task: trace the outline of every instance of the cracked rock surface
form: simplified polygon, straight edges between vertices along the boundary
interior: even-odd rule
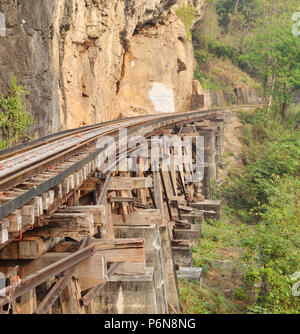
[[[8,86],[10,74],[14,73],[30,94],[27,98],[27,109],[33,114],[36,121],[34,130],[37,135],[45,135],[62,129],[71,128],[113,119],[121,115],[127,116],[164,111],[184,111],[189,108],[194,64],[192,45],[187,39],[184,25],[175,14],[176,5],[188,1],[176,0],[29,0],[24,1],[2,0],[0,4],[0,11],[6,15],[6,37],[0,37],[0,92],[4,94]],[[163,87],[160,93],[157,87]]]

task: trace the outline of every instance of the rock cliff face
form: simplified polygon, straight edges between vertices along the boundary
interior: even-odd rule
[[[10,73],[14,73],[30,93],[27,103],[28,109],[34,116],[36,120],[35,130],[38,135],[44,135],[61,129],[70,128],[112,119],[122,115],[128,116],[141,113],[183,111],[189,109],[194,65],[193,51],[191,43],[187,41],[186,29],[175,13],[176,5],[189,2],[197,7],[197,16],[201,15],[203,1],[160,0],[1,0],[0,11],[6,15],[6,37],[0,37],[0,93],[7,89]]]
[[[117,108],[124,116],[129,110],[132,115],[136,113],[171,112],[181,112],[189,109],[190,101],[190,97],[192,93],[192,85],[194,62],[192,44],[186,42],[187,35],[184,25],[174,14],[170,14],[162,21],[154,26],[152,25],[146,25],[135,35],[131,38],[130,48],[125,54],[123,67],[124,73],[119,87]]]

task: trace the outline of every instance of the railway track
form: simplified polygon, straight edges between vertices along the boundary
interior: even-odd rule
[[[234,107],[210,109],[177,114],[158,114],[112,121],[82,128],[65,131],[49,136],[5,150],[0,153],[0,221],[12,214],[16,211],[32,201],[37,197],[62,183],[69,177],[96,159],[96,158],[105,148],[97,148],[96,143],[98,139],[104,136],[115,136],[123,128],[128,129],[128,136],[135,135],[140,135],[147,137],[164,128],[172,127],[176,125],[204,119],[208,117],[215,117],[223,111],[237,109],[253,107],[254,106],[240,106]]]

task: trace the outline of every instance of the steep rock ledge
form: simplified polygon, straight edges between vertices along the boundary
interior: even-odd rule
[[[5,14],[7,23],[6,37],[0,37],[0,92],[6,91],[11,71],[15,74],[30,93],[28,100],[28,109],[36,119],[35,130],[38,135],[44,135],[61,129],[70,128],[112,119],[122,115],[159,111],[183,111],[189,108],[189,99],[192,92],[192,82],[194,63],[192,46],[186,40],[186,32],[183,24],[174,12],[174,5],[184,2],[194,3],[196,1],[163,0],[35,0],[19,1],[3,0],[0,5],[0,11]],[[199,12],[202,8],[196,0]]]
[[[125,55],[124,68],[124,75],[121,82],[118,97],[118,101],[116,110],[122,115],[128,115],[141,114],[157,112],[182,112],[188,110],[190,105],[190,97],[192,93],[192,84],[194,64],[193,51],[191,43],[186,43],[186,31],[184,26],[180,19],[174,14],[171,14],[158,24],[154,26],[150,25],[144,26],[137,34],[132,37],[130,44],[130,48]]]

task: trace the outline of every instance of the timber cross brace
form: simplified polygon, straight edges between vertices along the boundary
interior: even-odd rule
[[[224,127],[221,109],[167,115],[156,115],[120,120],[60,133],[5,151],[1,154],[0,189],[0,271],[5,277],[5,286],[0,286],[0,312],[5,313],[79,313],[179,313],[180,308],[177,277],[201,281],[202,268],[192,268],[192,246],[200,237],[204,219],[220,217],[221,203],[210,199],[210,181],[217,178],[218,169],[222,164],[223,137]],[[157,158],[155,171],[147,164],[142,153],[137,160],[136,152],[149,151],[153,136],[170,138],[175,135],[180,138],[190,137],[194,148],[196,136],[204,137],[203,158],[203,174],[201,178],[193,175],[192,166],[181,163],[181,169],[171,163],[167,170],[163,168],[164,152]],[[116,153],[116,160],[101,170],[96,158],[105,150],[98,144],[104,136],[112,135],[118,143],[117,130],[126,127],[128,138],[138,135],[146,137],[142,145],[132,146],[127,150],[119,149]],[[124,171],[119,167],[124,160],[137,167],[133,170]],[[192,164],[197,160],[197,150],[192,150]],[[171,146],[170,155],[172,162],[176,149]]]

